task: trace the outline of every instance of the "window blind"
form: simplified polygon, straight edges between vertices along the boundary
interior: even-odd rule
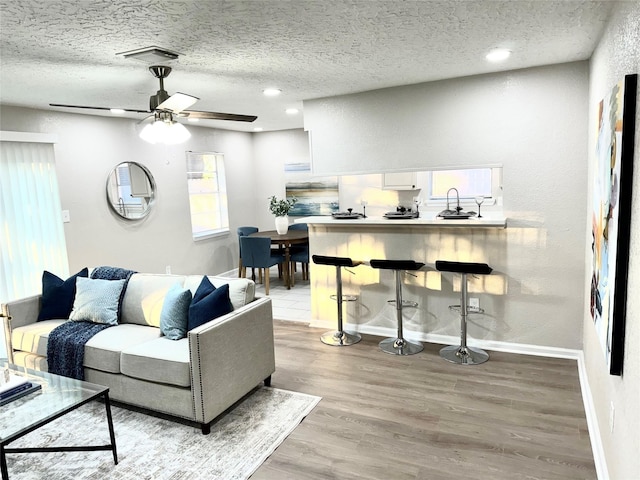
[[[41,278],[44,269],[64,278],[69,276],[68,260],[63,225],[60,198],[56,173],[53,144],[30,141],[9,141],[4,134],[0,143],[0,302],[5,302],[41,292]]]

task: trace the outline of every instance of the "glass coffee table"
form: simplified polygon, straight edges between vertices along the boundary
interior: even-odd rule
[[[10,370],[12,374],[28,378],[30,382],[41,384],[41,389],[17,399],[0,407],[0,467],[2,480],[9,480],[6,458],[6,454],[17,453],[50,452],[81,451],[112,451],[114,463],[118,463],[115,437],[109,398],[109,388],[70,378],[8,364]],[[73,446],[48,447],[8,448],[7,445],[21,437],[95,399],[102,397],[104,401],[111,444],[105,445]],[[0,368],[6,368],[6,363],[0,362]]]

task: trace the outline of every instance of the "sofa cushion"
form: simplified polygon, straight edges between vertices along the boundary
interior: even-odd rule
[[[245,278],[231,278],[225,277],[207,276],[214,287],[218,288],[225,284],[229,284],[229,294],[230,300],[233,306],[234,310],[254,301],[255,297],[255,284],[252,280]],[[186,279],[184,286],[190,289],[194,294],[203,279],[202,275],[189,275]]]
[[[229,298],[229,285],[225,284],[216,289],[206,276],[203,277],[200,285],[193,296],[193,299],[189,308],[188,321],[188,330],[191,330],[209,321],[231,312],[233,308]]]
[[[185,338],[177,341],[172,341],[165,337],[160,338],[132,346],[122,351],[121,359],[121,372],[127,376],[148,381],[186,387],[191,385],[190,377],[189,350],[188,339]]]
[[[192,300],[192,295],[190,290],[182,287],[179,283],[175,283],[168,291],[165,297],[160,318],[160,327],[161,333],[171,340],[177,340],[186,337],[187,331],[189,306]]]
[[[115,326],[108,328],[94,335],[85,345],[84,366],[93,369],[113,373],[121,373],[121,352],[128,348],[160,337],[160,331],[158,328],[133,324],[120,324]]]
[[[129,280],[125,293],[122,308],[122,312],[121,323],[130,323],[142,325],[160,326],[160,318],[165,296],[170,287],[177,283],[182,286],[184,285],[185,277],[176,275],[135,273]]]
[[[11,338],[11,343],[14,350],[32,353],[46,357],[48,340],[49,333],[56,327],[68,321],[67,319],[59,319],[57,320],[48,320],[40,321],[22,326],[12,329]]]
[[[70,320],[79,321],[89,321],[95,323],[114,325],[118,324],[118,313],[120,297],[125,284],[126,280],[115,280],[89,279],[78,277],[76,285],[76,295],[70,317],[69,315]]]
[[[79,272],[65,280],[63,280],[50,272],[44,271],[42,277],[42,300],[41,309],[38,316],[38,321],[57,319],[68,319],[73,307],[76,291],[76,277],[88,277],[88,269],[84,268]]]

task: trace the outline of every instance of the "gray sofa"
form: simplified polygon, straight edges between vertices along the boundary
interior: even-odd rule
[[[202,279],[202,275],[185,276],[137,273],[131,276],[122,301],[120,323],[98,333],[86,343],[84,353],[84,373],[86,381],[110,387],[110,398],[117,401],[189,420],[201,425],[203,433],[209,433],[209,425],[214,419],[262,382],[268,385],[275,366],[271,299],[265,297],[255,298],[255,285],[251,280],[209,277],[215,287],[228,283],[233,311],[189,331],[186,339],[170,340],[160,334],[159,320],[165,292],[177,282],[194,293]],[[29,297],[2,305],[4,315],[12,317],[10,333],[14,364],[47,371],[47,342],[49,332],[67,319],[36,321],[40,309],[41,295]]]

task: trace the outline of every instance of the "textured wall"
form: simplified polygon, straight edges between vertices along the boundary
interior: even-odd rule
[[[631,232],[630,244],[627,311],[624,368],[623,377],[610,376],[603,352],[596,335],[589,310],[585,304],[583,345],[587,371],[610,479],[637,479],[640,471],[640,413],[638,407],[640,396],[640,364],[637,353],[640,348],[640,259],[640,161],[640,108],[637,108],[636,123]],[[640,2],[618,2],[601,41],[590,62],[589,137],[589,186],[591,190],[597,133],[597,104],[625,74],[640,73]],[[609,416],[612,403],[615,409],[614,430],[610,433]],[[588,273],[591,267],[591,251],[586,254],[585,265]],[[590,285],[587,277],[584,290],[588,296]],[[590,231],[586,241],[591,242]],[[586,221],[590,228],[590,216]]]
[[[258,133],[253,135],[253,170],[256,180],[253,192],[255,225],[262,230],[275,230],[274,218],[268,208],[269,199],[273,194],[280,198],[284,198],[286,181],[284,167],[288,163],[309,163],[309,145],[307,133],[300,129]],[[290,221],[294,220],[293,216]]]
[[[2,106],[0,126],[2,130],[58,134],[59,142],[55,145],[56,161],[62,208],[70,211],[71,222],[64,225],[71,272],[86,266],[115,265],[147,272],[164,272],[167,265],[171,265],[173,273],[219,273],[233,269],[237,261],[236,223],[232,223],[230,235],[194,242],[192,238],[186,182],[185,150],[223,152],[225,156],[229,197],[230,221],[239,218],[248,223],[254,222],[251,134],[188,126],[193,136],[186,144],[171,147],[147,144],[138,137],[135,120],[61,113]],[[117,164],[124,161],[136,161],[146,166],[155,178],[157,188],[155,205],[150,215],[141,221],[129,222],[116,217],[108,207],[105,196],[105,185],[108,174]]]
[[[372,173],[398,169],[421,170],[437,167],[472,165],[538,163],[540,155],[564,160],[574,158],[576,137],[569,137],[567,133],[585,121],[584,111],[573,106],[585,102],[585,92],[580,87],[585,79],[585,64],[581,62],[461,78],[315,100],[305,101],[305,128],[311,135],[313,170],[319,174]]]
[[[378,258],[414,258],[433,263],[437,258],[489,262],[496,270],[496,285],[480,290],[481,302],[488,314],[470,328],[471,338],[573,349],[581,349],[584,271],[587,164],[588,67],[582,62],[452,81],[451,85],[460,87],[459,96],[482,109],[471,113],[479,131],[487,131],[481,120],[486,113],[486,98],[472,99],[493,89],[501,94],[510,83],[520,95],[507,95],[518,108],[512,108],[514,117],[521,113],[522,119],[499,119],[506,130],[502,135],[490,135],[485,139],[474,133],[472,145],[468,145],[466,137],[456,135],[453,127],[447,135],[435,137],[431,132],[399,131],[385,115],[357,123],[355,113],[345,110],[343,114],[353,119],[350,144],[342,136],[333,143],[344,148],[343,168],[359,171],[374,163],[367,154],[357,150],[367,136],[365,124],[376,123],[386,126],[377,132],[376,144],[403,142],[440,150],[463,148],[478,152],[474,157],[503,164],[504,212],[508,219],[508,229],[485,231],[376,232],[359,235],[356,230],[339,232],[325,244],[316,246],[329,254],[332,241],[337,249],[357,257]],[[449,278],[440,286],[430,287],[424,279],[406,294],[418,296],[421,306],[411,327],[421,332],[456,336],[459,327],[446,308],[456,298]],[[362,289],[363,305],[358,317],[349,320],[392,329],[396,320],[376,298],[375,291],[392,287],[389,277],[376,287],[377,279]],[[376,91],[359,107],[374,112],[381,105],[391,105],[396,97],[396,89]],[[435,87],[429,84],[409,88],[415,105],[433,100],[432,90],[453,92],[452,87],[438,83]],[[393,163],[395,168],[412,167],[416,157],[397,157]],[[323,320],[335,315],[314,304],[314,318]],[[453,155],[441,161],[456,157],[461,164],[468,164],[467,158]],[[342,191],[341,197],[355,199],[357,195]],[[321,148],[316,137],[312,130],[312,144]]]

